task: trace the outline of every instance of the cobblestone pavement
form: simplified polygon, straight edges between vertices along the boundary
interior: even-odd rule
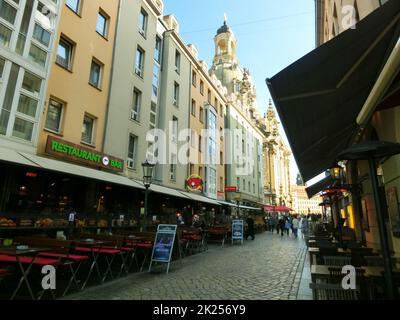
[[[223,248],[215,244],[209,245],[208,251],[184,258],[182,267],[176,263],[172,265],[169,274],[161,273],[137,273],[112,281],[108,282],[103,285],[89,288],[82,292],[68,296],[67,299],[134,300],[273,300],[293,300],[297,299],[306,253],[306,248],[304,240],[265,232],[257,235],[255,241],[248,240],[242,245],[227,245]]]

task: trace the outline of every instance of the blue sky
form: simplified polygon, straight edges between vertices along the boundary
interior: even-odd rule
[[[179,21],[181,37],[187,44],[191,43],[195,44],[199,52],[199,60],[205,60],[210,66],[214,53],[214,44],[213,39],[217,30],[223,23],[225,13],[227,14],[228,22],[238,41],[237,53],[241,66],[249,68],[257,89],[259,107],[262,115],[266,110],[270,96],[265,81],[266,77],[271,77],[315,48],[315,21],[314,0],[185,0],[164,0],[164,14],[174,14]],[[292,176],[296,176],[296,168],[293,160]]]

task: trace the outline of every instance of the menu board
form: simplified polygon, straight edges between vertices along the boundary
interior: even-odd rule
[[[157,232],[154,243],[152,255],[151,262],[149,269],[149,273],[151,270],[151,266],[153,262],[168,263],[167,274],[169,269],[169,265],[171,261],[172,253],[177,229],[177,225],[170,225],[160,224],[158,227]]]
[[[243,237],[244,239],[243,233],[244,227],[243,229],[244,223],[244,221],[242,220],[233,220],[232,223],[232,242],[235,240],[239,240],[243,242]]]

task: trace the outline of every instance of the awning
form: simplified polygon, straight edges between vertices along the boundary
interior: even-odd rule
[[[262,209],[257,207],[252,207],[240,205],[239,207],[240,209],[251,210],[255,210],[259,211]]]
[[[214,205],[220,206],[220,203],[217,201],[204,196],[199,195],[194,193],[184,192],[179,192],[181,193],[185,196],[195,201],[200,202],[206,203]]]
[[[384,65],[393,49],[400,35],[400,1],[389,1],[357,24],[355,29],[349,29],[305,56],[270,79],[266,80],[288,138],[303,180],[308,181],[327,169],[332,165],[339,153],[348,147],[359,130],[356,119]]]
[[[152,184],[149,189],[150,190],[154,192],[164,194],[168,196],[171,196],[181,198],[188,200],[190,198],[186,196],[179,191],[175,189],[170,188],[163,186],[155,184]]]
[[[316,183],[306,188],[306,192],[308,196],[310,199],[315,195],[320,192],[332,186],[334,182],[334,181],[330,174],[329,176],[328,176]]]
[[[127,186],[142,189],[144,189],[144,186],[123,176],[89,168],[65,162],[42,157],[36,155],[25,153],[20,152],[21,157],[22,156],[33,165],[43,169],[74,175],[96,180]]]
[[[227,206],[236,207],[237,207],[237,204],[230,202],[222,201],[218,201],[219,204]]]
[[[16,151],[11,149],[0,147],[0,161],[9,162],[15,164],[25,165],[27,166],[38,167],[38,166],[27,159],[20,154]]]

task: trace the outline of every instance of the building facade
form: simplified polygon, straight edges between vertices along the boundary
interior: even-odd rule
[[[303,185],[291,185],[291,195],[293,206],[292,204],[293,213],[296,214],[306,215],[311,214],[323,214],[321,205],[320,207],[321,199],[319,195],[312,197],[310,200],[306,192],[306,187]]]
[[[379,231],[368,165],[367,161],[358,161],[347,166],[347,180],[353,183],[360,181],[361,195],[351,194],[341,200],[342,216],[350,217],[353,221],[358,238],[364,241],[370,246],[376,248],[380,247]],[[381,6],[390,1],[371,0],[359,1],[335,1],[322,0],[316,1],[317,19],[316,23],[317,29],[317,45],[323,44],[347,29],[348,25],[341,23],[345,10],[344,5],[349,5],[353,7],[354,22],[361,20]],[[400,215],[398,205],[400,182],[399,176],[400,168],[400,156],[396,155],[390,158],[378,167],[378,172],[381,179],[381,192],[386,195],[386,205],[384,211],[387,230],[389,237],[389,244],[396,253],[400,252]],[[364,131],[362,140],[377,140],[393,142],[400,142],[400,108],[397,100],[392,100],[389,107],[375,109],[371,121]],[[397,94],[395,89],[386,98],[392,94]],[[388,71],[398,74],[394,69]]]
[[[0,3],[0,134],[1,146],[36,154],[37,141],[40,130],[40,122],[44,104],[50,69],[52,65],[52,51],[54,44],[57,40],[57,29],[62,5],[60,1],[40,0],[23,0],[19,1],[3,0]]]
[[[291,152],[289,148],[285,143],[282,138],[279,131],[279,124],[276,113],[270,101],[267,112],[263,120],[264,142],[263,146],[264,162],[264,204],[271,205],[286,206],[290,207],[293,205],[292,198],[290,178],[290,160]]]
[[[229,187],[235,187],[239,189],[241,196],[240,200],[243,204],[252,205],[257,205],[263,203],[264,180],[263,175],[264,171],[263,166],[263,134],[255,120],[258,108],[256,101],[256,90],[248,70],[241,67],[236,53],[237,42],[234,34],[229,27],[225,19],[223,26],[219,29],[214,39],[215,47],[215,55],[210,73],[218,79],[227,90],[227,104],[225,116],[225,128],[229,130],[229,134],[225,138],[226,158],[226,185]],[[235,200],[235,195],[232,193],[227,193],[227,200]]]

